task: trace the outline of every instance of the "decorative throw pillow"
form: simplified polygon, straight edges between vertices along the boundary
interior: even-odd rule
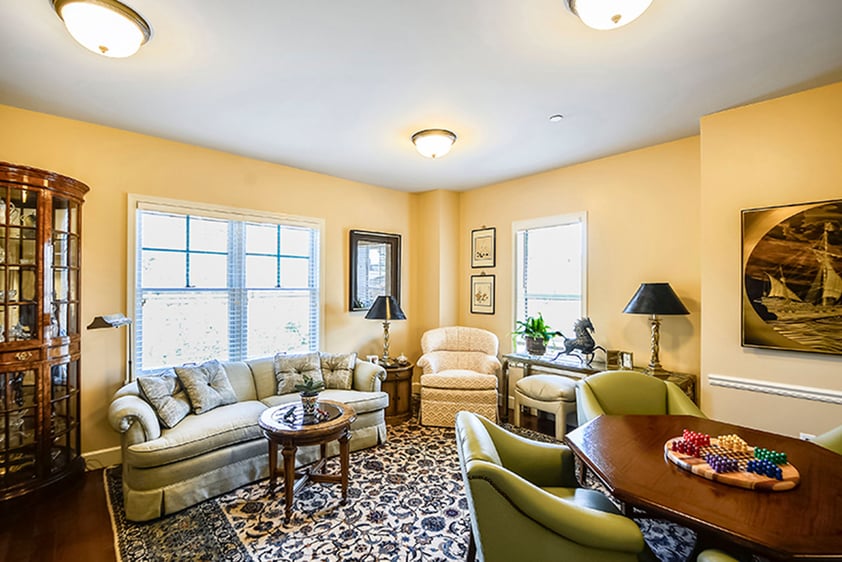
[[[329,354],[323,353],[321,356],[321,370],[324,380],[326,388],[349,390],[352,388],[353,380],[353,373],[356,361],[356,353],[344,354]]]
[[[195,414],[201,414],[220,406],[237,402],[237,398],[225,371],[220,362],[216,360],[212,360],[197,366],[183,366],[174,368],[178,377],[187,392]]]
[[[324,382],[320,366],[320,356],[318,352],[303,354],[287,354],[279,353],[274,356],[274,370],[277,383],[277,394],[280,395],[295,392],[295,385],[304,383],[304,375],[306,374],[313,378],[314,381],[319,381]]]
[[[152,406],[161,422],[166,428],[172,428],[190,413],[191,405],[187,396],[174,370],[171,368],[157,374],[140,376],[137,381],[141,396]]]

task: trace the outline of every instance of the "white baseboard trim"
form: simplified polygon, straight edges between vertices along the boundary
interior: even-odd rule
[[[85,464],[86,470],[94,470],[122,463],[122,455],[120,447],[112,447],[110,448],[87,452],[82,454]]]
[[[707,378],[710,385],[725,388],[770,394],[780,396],[842,405],[842,392],[833,390],[771,382],[760,380],[747,379],[715,374],[709,374]]]

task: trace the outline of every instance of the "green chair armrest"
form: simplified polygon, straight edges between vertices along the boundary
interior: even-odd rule
[[[642,553],[645,549],[645,543],[641,532],[634,521],[621,515],[604,512],[577,505],[553,495],[531,484],[524,479],[495,464],[482,461],[470,461],[466,469],[475,499],[477,494],[488,493],[487,489],[474,485],[481,481],[487,482],[493,490],[507,500],[522,514],[555,533],[583,546],[600,549],[632,553]]]
[[[509,432],[482,416],[477,416],[488,432],[504,467],[537,486],[548,487],[577,487],[574,457],[571,450],[563,444],[538,442]]]
[[[576,385],[577,413],[578,425],[583,425],[589,421],[601,415],[605,415],[605,412],[591,389],[583,380],[579,380]]]
[[[668,381],[664,381],[667,389],[667,413],[671,415],[690,415],[698,417],[706,418],[705,414],[697,406],[684,392],[680,387],[673,383]]]
[[[842,425],[837,427],[815,437],[813,442],[838,454],[842,455]]]

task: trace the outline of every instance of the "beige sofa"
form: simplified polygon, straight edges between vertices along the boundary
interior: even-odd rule
[[[247,361],[222,363],[238,401],[198,415],[191,413],[169,430],[161,424],[153,408],[141,397],[136,381],[117,390],[109,409],[109,420],[113,428],[121,433],[124,504],[127,518],[134,521],[145,521],[178,511],[207,499],[268,476],[268,445],[257,424],[258,417],[265,408],[299,400],[297,392],[278,396],[272,356]],[[353,373],[352,390],[325,389],[320,398],[342,402],[354,407],[358,418],[351,426],[351,451],[374,446],[386,441],[385,409],[388,405],[388,395],[380,389],[386,374],[382,367],[357,359]],[[297,465],[307,464],[317,459],[318,447],[303,447],[298,450]],[[328,455],[337,455],[338,445],[334,442],[328,446]]]

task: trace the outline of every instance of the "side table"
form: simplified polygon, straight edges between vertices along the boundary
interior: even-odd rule
[[[389,404],[385,412],[385,419],[388,424],[400,423],[411,417],[411,408],[412,398],[411,394],[414,363],[411,362],[404,365],[396,364],[392,366],[384,367],[387,374],[387,379],[381,384],[382,391],[386,392],[389,396]]]
[[[339,483],[341,487],[343,505],[347,500],[347,493],[349,481],[349,452],[350,424],[356,420],[356,413],[351,406],[335,401],[322,400],[318,403],[328,416],[325,421],[306,423],[301,414],[301,404],[287,404],[270,408],[264,411],[259,418],[258,423],[269,444],[269,467],[270,471],[269,488],[270,495],[274,496],[278,471],[278,446],[282,445],[285,503],[285,516],[284,520],[287,524],[291,517],[294,494],[309,481],[324,483]],[[304,468],[299,472],[295,470],[295,457],[298,446],[320,445],[320,459],[313,465]],[[338,439],[340,447],[340,474],[324,474],[327,442]]]

